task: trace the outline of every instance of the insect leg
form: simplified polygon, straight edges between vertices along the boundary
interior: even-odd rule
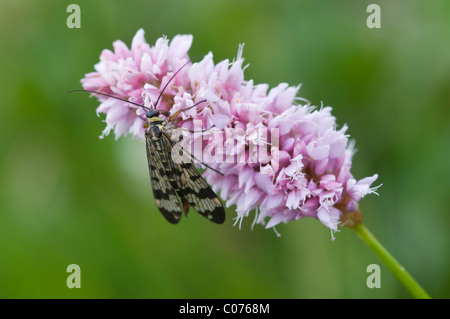
[[[202,133],[207,131],[215,127],[215,125],[212,125],[212,126],[206,129],[204,129],[200,131],[198,131],[190,130],[179,127],[173,128],[179,130],[186,132],[193,133]]]
[[[172,122],[180,113],[188,110],[193,108],[194,107],[195,107],[200,104],[207,101],[206,99],[204,100],[203,100],[189,107],[182,109],[181,109],[174,113],[174,115],[173,115],[169,118],[168,122]]]
[[[192,154],[188,152],[184,152],[188,154],[189,154],[191,161],[195,163],[203,165],[209,169],[210,169],[215,172],[221,175],[222,176],[224,176],[224,174],[217,170],[213,168],[207,164],[203,162],[198,159]],[[168,136],[166,132],[161,132],[170,140],[171,140],[169,136]],[[181,147],[182,150],[184,148],[178,144],[175,144],[174,147]],[[182,139],[183,136],[181,134],[180,138]]]

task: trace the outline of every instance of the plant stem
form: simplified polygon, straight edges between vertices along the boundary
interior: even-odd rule
[[[381,260],[401,283],[410,293],[414,298],[421,299],[432,299],[426,292],[414,279],[394,257],[389,253],[373,235],[365,226],[363,223],[357,223],[353,228],[356,232],[362,239],[372,250]]]

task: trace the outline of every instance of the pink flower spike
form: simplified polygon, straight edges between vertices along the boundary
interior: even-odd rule
[[[197,129],[205,133],[194,136],[194,148],[213,170],[207,168],[202,175],[215,192],[219,192],[227,207],[236,204],[235,224],[240,226],[251,211],[256,211],[252,225],[259,224],[275,230],[275,226],[308,217],[317,219],[334,234],[343,226],[351,212],[359,212],[358,203],[367,194],[377,194],[379,186],[371,186],[377,178],[378,174],[358,180],[351,173],[354,144],[347,134],[348,128],[345,124],[339,130],[331,107],[322,105],[318,108],[312,105],[305,99],[297,97],[300,87],[282,83],[271,89],[267,84],[255,84],[253,80],[245,79],[244,70],[243,45],[239,46],[236,58],[215,63],[211,52],[205,55],[199,62],[187,63],[190,59],[188,52],[193,42],[193,35],[176,35],[172,41],[162,36],[152,44],[146,43],[144,29],[139,29],[133,38],[130,48],[120,40],[114,41],[112,50],[103,50],[93,72],[87,73],[81,81],[83,88],[115,96],[96,95],[100,102],[96,114],[105,114],[106,126],[102,133],[101,138],[113,131],[116,138],[128,134],[144,140],[148,124],[145,114],[149,108],[156,108],[161,111],[161,119],[176,118],[165,129],[176,131],[175,124],[185,131],[192,130],[199,122]],[[127,101],[146,106],[140,107]]]

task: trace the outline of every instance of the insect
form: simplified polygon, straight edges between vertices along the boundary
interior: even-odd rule
[[[177,224],[181,219],[182,213],[187,214],[191,205],[198,213],[215,223],[222,224],[225,220],[225,212],[221,201],[194,166],[191,159],[186,152],[182,153],[175,149],[176,145],[168,133],[168,125],[177,117],[179,113],[187,109],[178,111],[167,120],[160,117],[163,112],[156,109],[152,109],[136,103],[101,92],[86,90],[73,90],[67,92],[81,91],[108,96],[122,101],[140,106],[146,110],[146,122],[148,127],[145,134],[147,156],[153,193],[156,204],[163,216],[172,224]],[[181,69],[179,69],[166,84],[155,103],[157,105],[166,87]],[[188,108],[193,107],[200,103],[206,101],[202,101]]]
[[[181,218],[181,212],[187,215],[190,205],[203,216],[216,223],[220,224],[225,221],[225,213],[221,201],[196,169],[190,160],[186,158],[186,153],[181,153],[174,149],[175,144],[166,131],[167,121],[162,119],[158,110],[152,109],[146,113],[149,124],[146,134],[146,140],[147,154],[151,180],[155,200],[159,209],[165,218],[171,223],[178,223]],[[181,199],[181,207],[180,205],[177,196]]]

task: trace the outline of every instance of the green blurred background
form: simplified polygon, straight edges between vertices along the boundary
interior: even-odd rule
[[[69,29],[66,25],[68,1],[2,1],[0,7],[0,298],[410,298],[408,294],[377,258],[350,229],[343,229],[332,243],[329,231],[316,220],[306,219],[278,226],[281,238],[259,225],[250,231],[252,217],[245,221],[241,230],[233,226],[234,208],[229,209],[227,222],[220,227],[193,213],[176,226],[168,224],[157,210],[152,198],[143,142],[126,137],[116,141],[112,135],[103,140],[97,139],[105,125],[95,114],[96,101],[83,94],[63,94],[67,90],[80,88],[80,79],[94,68],[104,47],[111,49],[113,40],[122,39],[128,46],[138,28],[144,28],[149,44],[165,33],[170,39],[177,34],[194,34],[191,57],[212,51],[216,61],[235,58],[239,43],[245,43],[244,56],[250,65],[245,72],[246,78],[274,86],[281,82],[302,86],[300,95],[316,104],[331,105],[339,125],[348,124],[357,149],[352,172],[357,179],[379,173],[380,196],[368,196],[360,202],[367,226],[434,298],[450,298],[450,201],[449,197],[450,181],[450,1],[421,1],[222,1],[77,1],[81,8],[81,29]],[[366,266],[374,263],[381,264],[381,289],[368,289]],[[381,6],[381,29],[368,29],[366,8],[372,2]],[[81,266],[81,289],[68,289],[66,267],[73,263]]]

